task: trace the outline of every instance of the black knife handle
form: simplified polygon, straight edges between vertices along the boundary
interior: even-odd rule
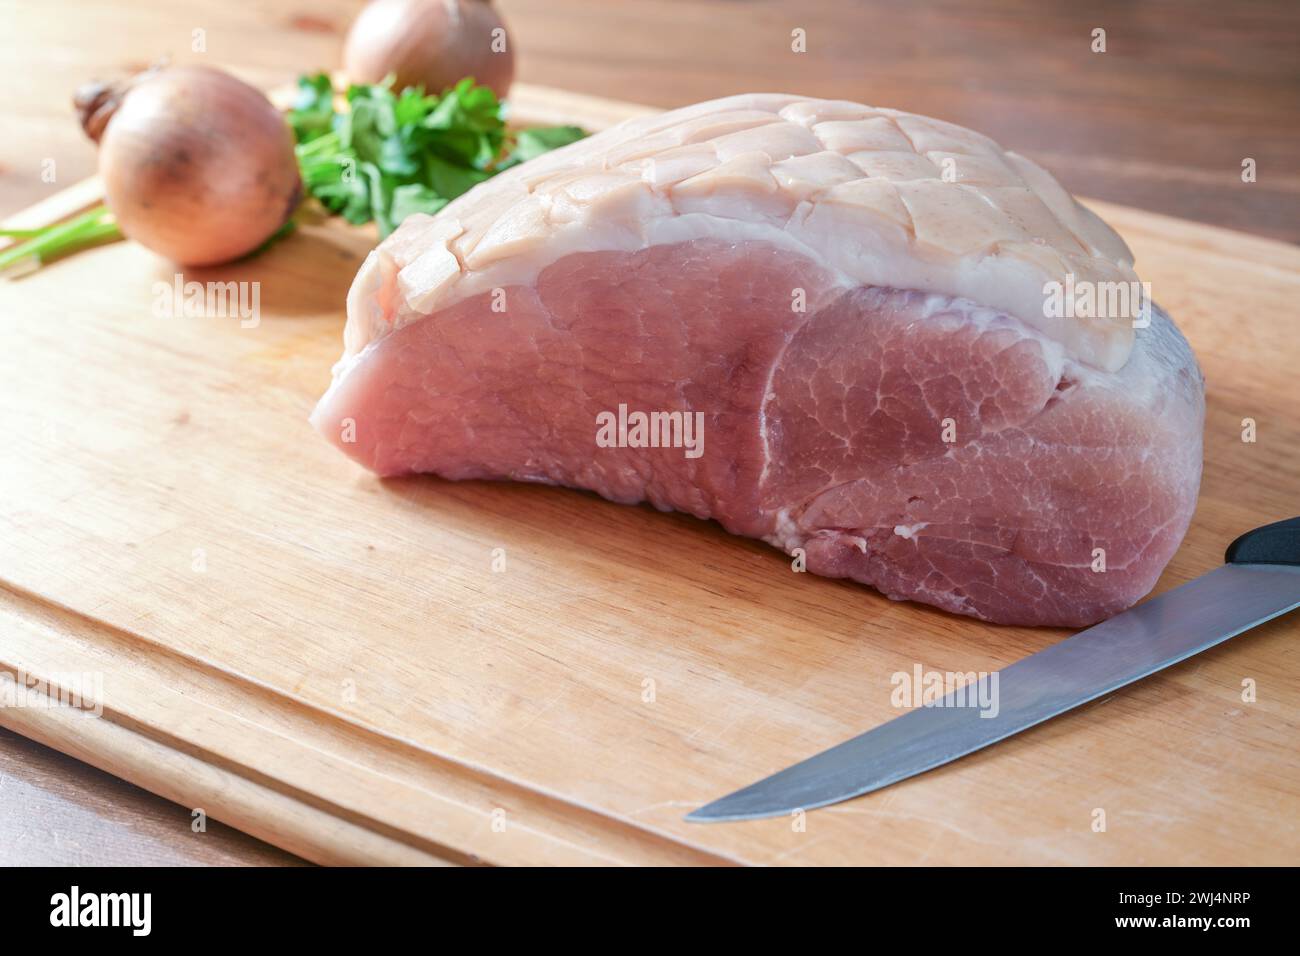
[[[1294,517],[1259,527],[1240,536],[1229,545],[1225,553],[1225,562],[1236,564],[1267,564],[1300,565],[1300,517]]]

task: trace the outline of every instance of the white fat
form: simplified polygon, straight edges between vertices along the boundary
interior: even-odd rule
[[[920,522],[910,525],[896,525],[893,530],[894,534],[905,539],[911,539],[915,537],[917,533],[928,526],[928,522]]]
[[[363,268],[349,305],[348,352],[356,353],[375,338],[498,287],[534,286],[543,270],[567,256],[587,252],[632,252],[663,244],[703,239],[768,242],[830,273],[840,284],[913,290],[973,301],[1015,317],[1062,346],[1071,360],[1113,373],[1125,365],[1134,346],[1132,324],[1117,317],[1065,318],[1046,308],[1049,283],[1136,282],[1131,254],[1115,232],[1082,207],[1045,171],[975,132],[929,118],[850,103],[757,93],[714,101],[621,125],[512,169],[459,197],[435,217],[411,216]],[[373,303],[379,289],[392,294],[381,317]]]
[[[652,247],[704,239],[734,242],[759,241],[788,251],[827,271],[840,287],[876,286],[934,293],[944,299],[963,298],[1016,317],[1063,345],[1072,356],[1102,369],[1118,369],[1128,357],[1131,341],[1121,337],[1101,340],[1072,320],[1044,317],[1041,275],[1020,260],[997,256],[935,263],[914,255],[901,235],[894,243],[881,240],[881,233],[859,234],[854,242],[842,231],[831,241],[812,242],[817,236],[807,228],[717,216],[701,212],[681,214],[658,209],[632,227],[627,221],[574,221],[554,227],[546,241],[472,271],[449,272],[442,286],[412,291],[392,325],[375,321],[374,309],[350,309],[350,322],[361,326],[346,344],[355,350],[371,338],[426,317],[427,313],[451,307],[461,301],[498,288],[535,285],[542,271],[567,256],[587,252],[634,252]]]
[[[798,524],[792,517],[788,508],[782,507],[776,513],[774,517],[774,531],[762,539],[767,543],[787,553],[792,553],[794,549],[801,546],[805,537]]]

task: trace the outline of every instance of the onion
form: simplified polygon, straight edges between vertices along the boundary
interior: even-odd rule
[[[397,89],[421,85],[428,93],[441,93],[466,77],[473,77],[479,85],[490,87],[500,99],[505,97],[514,75],[513,47],[506,34],[503,22],[488,0],[374,0],[356,17],[345,42],[344,67],[349,79],[355,83],[377,84],[393,73]]]
[[[226,262],[255,250],[280,229],[296,208],[302,193],[292,134],[283,117],[259,91],[223,72],[205,67],[178,67],[146,72],[118,88],[95,84],[79,91],[76,100],[87,135],[99,142],[99,172],[104,182],[107,202],[123,234],[180,264],[195,266]]]

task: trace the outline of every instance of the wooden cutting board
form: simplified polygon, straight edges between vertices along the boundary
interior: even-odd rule
[[[260,281],[261,324],[243,329],[238,318],[160,318],[152,312],[154,282],[172,283],[176,268],[132,243],[109,244],[0,287],[0,670],[65,687],[85,673],[98,717],[28,699],[0,710],[0,723],[312,860],[339,863],[1296,863],[1300,858],[1300,757],[1296,754],[1300,617],[1283,618],[1121,692],[976,755],[860,800],[795,818],[706,826],[683,823],[688,810],[892,717],[890,676],[899,670],[992,671],[1060,639],[1065,632],[996,627],[885,599],[864,587],[794,573],[783,554],[688,517],[611,504],[584,493],[536,486],[373,478],[316,437],[305,420],[340,350],[346,288],[373,239],[367,232],[318,222],[250,262],[185,273],[186,280]],[[1194,525],[1157,589],[1166,590],[1218,565],[1226,542],[1249,527],[1300,512],[1299,250],[1288,245],[1102,203],[1091,204],[1132,244],[1142,274],[1188,335],[1209,379],[1205,482]],[[643,108],[534,88],[516,93],[517,119],[603,126]],[[24,213],[26,222],[50,221],[96,198],[90,181]],[[1253,419],[1257,441],[1243,442],[1243,419]]]

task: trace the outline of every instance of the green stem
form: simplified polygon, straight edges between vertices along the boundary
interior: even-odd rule
[[[0,270],[4,270],[25,259],[34,257],[38,262],[43,263],[81,247],[89,243],[122,236],[106,205],[101,204],[69,220],[38,230],[32,230],[30,238],[0,252]]]
[[[295,151],[299,161],[315,158],[318,154],[327,156],[337,152],[342,144],[338,133],[332,132],[295,146]]]

